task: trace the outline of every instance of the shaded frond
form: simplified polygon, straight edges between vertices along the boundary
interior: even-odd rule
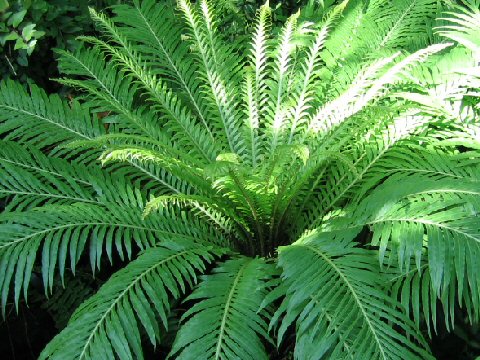
[[[356,247],[352,240],[359,233],[359,227],[354,229],[335,232],[315,232],[299,240],[293,244],[279,249],[279,265],[282,269],[283,286],[286,290],[286,296],[277,312],[274,322],[280,321],[279,340],[291,324],[295,322],[297,341],[295,352],[296,359],[396,359],[431,358],[426,350],[426,344],[409,319],[402,313],[399,305],[379,289],[384,283],[385,279],[380,275],[378,263],[373,252]]]
[[[225,359],[268,359],[268,357],[261,339],[269,339],[267,332],[269,314],[264,310],[258,313],[261,304],[267,292],[266,281],[274,272],[274,267],[261,259],[239,258],[225,262],[213,270],[213,274],[202,277],[202,281],[186,300],[201,300],[190,308],[183,316],[183,323],[180,328],[173,346],[172,355],[179,359],[196,359],[200,358]]]
[[[81,305],[72,316],[66,329],[54,338],[41,354],[40,359],[64,359],[68,358],[83,359],[113,358],[128,359],[143,359],[143,355],[140,329],[146,332],[153,346],[161,340],[161,327],[167,328],[167,317],[170,310],[169,300],[177,299],[185,293],[186,288],[195,284],[197,280],[196,274],[204,272],[206,263],[210,262],[217,256],[223,254],[223,250],[186,243],[184,244],[173,244],[148,249],[123,269],[114,274],[100,289],[97,293]]]
[[[37,252],[41,249],[42,275],[46,291],[52,287],[55,270],[57,265],[62,278],[67,266],[74,272],[81,255],[88,247],[90,263],[93,270],[100,267],[100,261],[105,253],[111,262],[113,250],[117,252],[122,260],[125,252],[130,259],[132,252],[132,241],[140,250],[163,241],[176,241],[186,240],[201,243],[228,243],[219,232],[193,218],[166,208],[156,216],[151,216],[146,219],[142,219],[143,199],[140,197],[135,200],[137,204],[130,202],[129,206],[109,203],[104,206],[78,203],[66,206],[48,206],[23,212],[1,214],[0,269],[5,276],[1,276],[2,303],[4,308],[10,289],[12,279],[15,285],[14,294],[17,303],[23,288],[25,298]]]

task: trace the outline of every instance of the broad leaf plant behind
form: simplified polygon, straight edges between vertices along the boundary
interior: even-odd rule
[[[456,307],[461,306],[471,323],[478,323],[480,308],[480,235],[479,106],[480,14],[478,0],[450,7],[437,0],[345,1],[327,9],[315,21],[294,13],[280,29],[272,29],[268,3],[259,9],[250,43],[222,38],[224,25],[214,2],[134,0],[132,5],[114,5],[111,17],[90,11],[102,36],[81,38],[87,45],[76,53],[60,51],[60,68],[67,77],[56,80],[76,91],[75,99],[67,101],[33,86],[29,90],[11,81],[0,83],[0,195],[7,205],[0,217],[0,287],[2,308],[26,300],[32,276],[41,276],[48,297],[55,283],[89,262],[94,275],[106,261],[127,263],[76,309],[65,328],[46,346],[39,359],[142,359],[149,344],[169,346],[171,359],[267,359],[281,356],[299,359],[431,359],[428,341],[440,321],[452,329]]]

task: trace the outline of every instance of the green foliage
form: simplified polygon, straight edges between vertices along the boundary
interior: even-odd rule
[[[64,0],[2,0],[0,4],[0,44],[1,60],[0,71],[2,78],[14,78],[27,82],[29,74],[39,78],[35,71],[44,72],[43,64],[36,64],[42,57],[54,61],[49,52],[52,47],[73,50],[79,47],[81,43],[75,39],[78,35],[93,31],[92,23],[88,15],[88,6],[94,6],[100,9],[118,3],[118,0],[82,0],[78,1]],[[30,61],[33,53],[34,60]]]
[[[168,346],[172,358],[258,359],[283,350],[298,359],[432,359],[426,336],[436,331],[439,321],[451,330],[456,309],[462,306],[470,323],[478,323],[480,312],[480,283],[478,278],[480,250],[479,145],[478,4],[448,8],[436,0],[388,1],[343,1],[334,6],[310,4],[306,13],[294,13],[279,30],[268,4],[260,8],[252,25],[252,38],[248,43],[225,30],[231,18],[223,16],[227,3],[178,1],[176,9],[170,1],[140,0],[112,7],[110,16],[89,10],[101,37],[82,36],[85,46],[74,51],[58,50],[60,69],[66,76],[57,80],[80,94],[70,102],[32,86],[27,90],[10,80],[0,84],[0,196],[8,204],[0,217],[0,287],[3,309],[11,297],[16,305],[25,298],[38,262],[46,296],[52,293],[58,280],[90,265],[92,273],[102,271],[104,262],[128,262],[74,312],[66,327],[42,352],[41,359],[141,359],[148,344]],[[322,20],[307,21],[316,5],[322,7]],[[172,345],[167,339],[172,318],[178,326]]]

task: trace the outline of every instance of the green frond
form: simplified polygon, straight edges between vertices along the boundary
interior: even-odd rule
[[[137,0],[112,6],[105,14],[89,11],[100,36],[81,36],[84,45],[75,52],[60,51],[59,70],[70,77],[57,81],[74,89],[74,99],[67,101],[32,86],[29,90],[8,80],[0,84],[0,200],[5,209],[0,215],[0,294],[3,311],[11,298],[16,307],[40,274],[47,297],[72,273],[98,271],[105,262],[130,262],[77,310],[66,328],[44,350],[41,359],[142,359],[144,343],[172,345],[170,358],[265,359],[282,354],[285,339],[295,337],[294,359],[431,359],[421,332],[443,323],[452,330],[458,306],[464,309],[472,324],[480,319],[480,281],[478,277],[480,192],[479,170],[480,138],[478,0],[467,0],[445,12],[449,2],[433,0],[356,0],[311,2],[305,10],[286,19],[284,26],[278,26],[279,12],[264,4],[249,27],[243,19],[227,28],[229,19],[238,17],[210,0]],[[215,260],[221,263],[212,264],[197,286],[196,276]],[[437,16],[438,36],[431,32]],[[183,300],[186,306],[169,311]],[[253,33],[249,45],[245,39],[246,33]],[[245,24],[245,34],[234,33]],[[443,43],[440,35],[456,43]]]
[[[301,86],[290,95],[295,97],[295,103],[291,109],[293,119],[291,121],[288,143],[292,142],[298,126],[300,126],[306,121],[306,117],[309,115],[315,99],[315,85],[320,73],[321,57],[321,52],[326,40],[332,24],[341,13],[349,1],[345,0],[334,8],[329,14],[319,30],[315,31],[314,40],[307,50],[307,54],[301,66]]]
[[[208,192],[211,188],[209,183],[203,176],[202,172],[197,168],[187,165],[180,160],[158,151],[143,148],[130,146],[117,148],[112,146],[101,155],[100,159],[104,165],[113,162],[119,161],[131,164],[138,162],[146,164],[151,163],[166,170],[175,176],[195,186],[199,191],[203,190]]]
[[[472,291],[468,281],[463,280],[463,273],[461,279],[453,278],[448,284],[444,284],[441,293],[437,293],[434,288],[429,267],[428,259],[422,259],[420,268],[417,268],[413,263],[409,271],[402,270],[394,263],[389,266],[386,272],[390,278],[386,288],[391,296],[400,300],[408,316],[413,319],[418,327],[426,324],[429,335],[432,336],[432,328],[436,333],[438,329],[439,317],[443,316],[443,322],[449,331],[454,330],[455,324],[456,310],[459,306],[466,311],[469,322],[473,324],[478,322],[478,306],[476,298],[478,290]],[[457,257],[461,252],[456,251],[453,257]]]
[[[427,271],[424,287],[429,291],[421,296],[425,298],[423,305],[426,317],[437,315],[433,303],[440,299],[446,312],[445,320],[453,325],[451,314],[456,303],[455,297],[457,293],[459,303],[466,305],[471,321],[476,321],[480,307],[479,284],[475,273],[479,254],[478,213],[480,189],[476,180],[465,180],[460,182],[454,178],[440,175],[428,177],[424,174],[399,174],[390,177],[369,196],[357,206],[355,213],[349,213],[352,219],[336,223],[332,222],[333,229],[357,229],[367,224],[373,233],[371,245],[379,248],[380,264],[384,263],[387,256],[387,263],[398,262],[398,273],[408,277],[415,270],[420,277],[420,272]],[[415,291],[412,305],[415,312],[419,312],[417,299],[419,292],[418,278],[416,288],[409,291],[409,283],[395,285],[405,287],[405,292]],[[407,310],[410,306],[409,300],[402,300]],[[415,262],[415,269],[410,270],[411,262]],[[426,270],[423,260],[427,257]],[[418,313],[414,318],[418,323]],[[431,318],[434,323],[437,318]]]
[[[433,178],[448,178],[457,181],[475,182],[480,180],[480,172],[475,163],[469,165],[465,163],[464,166],[459,166],[459,162],[461,162],[465,155],[469,156],[469,152],[464,153],[464,155],[456,154],[451,154],[445,151],[440,150],[440,147],[434,145],[431,149],[427,149],[423,146],[407,143],[391,147],[384,154],[363,176],[359,186],[355,191],[355,201],[362,200],[364,196],[377,186],[381,184],[385,179],[396,174],[413,175],[423,175]]]
[[[135,50],[133,46],[127,42],[113,22],[108,19],[103,15],[98,13],[91,11],[93,18],[106,33],[119,45],[120,49],[95,38],[86,40],[93,43],[113,57],[111,59],[119,64],[125,73],[129,73],[138,84],[145,90],[149,99],[154,105],[153,109],[158,109],[158,114],[162,116],[166,116],[168,120],[168,132],[177,146],[189,148],[194,144],[193,150],[199,154],[199,158],[207,162],[212,160],[216,152],[214,140],[213,136],[206,123],[202,123],[203,127],[195,123],[196,121],[190,110],[183,105],[171,88],[156,75],[155,71],[144,65],[145,61]]]
[[[424,262],[419,270],[415,268],[407,272],[403,272],[393,268],[389,269],[390,280],[387,289],[391,296],[400,300],[405,310],[406,314],[413,318],[418,328],[425,323],[430,337],[432,334],[432,326],[434,331],[437,332],[437,325],[439,321],[439,317],[443,315],[444,324],[449,331],[454,329],[455,317],[455,310],[459,304],[466,310],[469,320],[472,324],[478,321],[478,314],[473,310],[470,289],[466,283],[456,291],[458,285],[454,282],[448,285],[440,296],[435,293],[428,268],[428,263]]]
[[[97,293],[81,305],[72,316],[67,327],[49,343],[40,356],[40,359],[104,359],[117,357],[121,359],[143,359],[141,336],[141,329],[147,333],[149,341],[154,345],[161,340],[161,325],[167,329],[167,316],[170,311],[170,299],[177,299],[185,293],[185,289],[197,282],[196,274],[205,271],[205,265],[224,252],[215,248],[186,243],[168,245],[148,249],[123,269],[114,274],[100,289]]]
[[[193,215],[204,219],[220,229],[228,235],[231,235],[234,231],[235,224],[233,222],[226,214],[222,213],[222,209],[208,197],[195,195],[188,195],[178,194],[176,195],[166,195],[155,197],[149,200],[145,207],[143,215],[144,217],[148,216],[155,211],[170,205],[182,208],[186,207],[189,208]],[[241,233],[239,236],[243,236]]]
[[[265,113],[265,108],[268,101],[268,93],[267,74],[269,54],[270,47],[268,43],[269,36],[268,32],[270,25],[271,8],[267,5],[262,5],[258,12],[249,55],[249,63],[250,69],[246,72],[244,89],[246,109],[245,110],[247,118],[246,123],[248,135],[246,137],[247,144],[250,144],[249,148],[253,168],[260,159],[260,154],[262,141],[259,132],[260,122]]]
[[[274,317],[272,325],[279,323],[279,341],[291,324],[295,322],[296,336],[295,359],[397,359],[432,358],[425,349],[427,345],[410,320],[402,313],[400,305],[380,290],[386,279],[381,276],[374,252],[356,247],[352,241],[358,233],[360,228],[335,232],[315,232],[299,240],[293,244],[279,249],[279,265],[282,269],[283,286],[287,294]]]
[[[180,91],[185,95],[181,98],[194,109],[197,116],[208,132],[212,134],[212,125],[206,120],[210,118],[205,100],[202,95],[200,81],[196,75],[197,67],[193,59],[189,54],[188,43],[181,40],[182,27],[177,22],[173,12],[175,7],[173,1],[167,1],[164,5],[152,0],[147,1],[134,1],[134,7],[119,5],[113,8],[115,15],[113,19],[116,25],[120,27],[120,31],[127,41],[137,44],[134,49],[150,66],[157,73],[162,69],[165,73],[165,81],[180,85]]]
[[[274,272],[274,266],[261,259],[240,258],[225,262],[213,270],[211,275],[203,276],[199,285],[185,301],[202,300],[193,305],[182,317],[182,324],[175,340],[171,354],[180,359],[196,359],[200,358],[219,359],[269,359],[261,339],[269,339],[267,332],[269,315],[265,310],[258,312],[261,304],[267,292],[266,281]]]
[[[61,153],[65,151],[58,146],[76,140],[89,140],[101,135],[105,132],[99,120],[91,116],[89,108],[80,104],[74,100],[68,103],[57,95],[47,95],[44,91],[33,85],[26,91],[23,86],[12,81],[5,81],[0,84],[0,116],[1,132],[7,140],[12,140],[26,144],[32,144],[39,148],[48,148],[53,153]],[[87,157],[88,153],[82,156]]]
[[[14,142],[0,141],[0,198],[6,198],[8,210],[29,208],[44,204],[56,203],[63,204],[76,202],[97,203],[91,182],[92,169],[79,165],[74,165],[62,159],[56,158],[50,158],[32,147],[28,150]]]
[[[238,108],[239,96],[233,87],[241,81],[240,69],[242,65],[240,61],[241,57],[229,46],[221,40],[216,30],[208,21],[208,17],[200,16],[196,8],[187,0],[178,0],[178,6],[184,17],[191,37],[195,44],[199,69],[199,75],[205,80],[204,92],[205,98],[209,100],[210,121],[214,122],[217,129],[221,130],[221,135],[217,138],[226,140],[228,150],[238,154],[242,153],[245,146],[239,128],[241,123],[240,118],[241,113]],[[204,0],[199,4],[203,12],[210,11],[208,3]]]
[[[128,258],[132,256],[132,241],[140,250],[162,242],[186,240],[201,243],[229,244],[218,230],[184,213],[165,208],[156,216],[142,217],[143,199],[132,192],[120,195],[129,205],[107,202],[103,206],[81,203],[66,206],[54,205],[21,212],[3,213],[0,218],[0,231],[2,235],[0,246],[0,268],[5,276],[1,276],[2,304],[4,308],[10,288],[10,284],[13,278],[15,287],[14,295],[17,303],[23,287],[25,297],[37,253],[41,248],[42,273],[45,289],[51,289],[56,266],[62,278],[67,266],[68,257],[70,267],[73,273],[84,250],[88,247],[90,263],[93,271],[100,268],[100,261],[105,253],[111,262],[113,250],[123,259],[125,251]],[[130,200],[124,198],[130,196]]]
[[[376,173],[376,166],[396,143],[410,136],[427,124],[431,118],[408,112],[391,119],[390,115],[384,120],[375,119],[376,124],[372,124],[364,131],[360,131],[350,140],[357,144],[345,153],[351,162],[335,161],[327,171],[330,177],[326,179],[320,178],[324,182],[319,190],[317,182],[310,189],[310,193],[314,191],[318,194],[305,195],[305,201],[300,210],[305,212],[305,219],[298,224],[300,228],[310,227],[312,229],[319,225],[327,212],[343,205],[342,200],[351,198],[356,192],[363,180],[370,177],[370,172]],[[352,163],[355,171],[351,169]]]
[[[438,14],[440,7],[438,2],[434,0],[399,0],[387,2],[376,0],[371,3],[367,13],[373,14],[381,30],[378,34],[379,36],[378,42],[377,48],[388,47],[398,48],[401,47],[408,49],[413,44],[417,46],[425,46],[428,42],[428,38],[432,35],[427,32],[428,27],[427,22],[433,23],[434,19]],[[374,30],[373,33],[379,30]]]
[[[339,97],[327,104],[322,108],[309,120],[306,135],[319,132],[324,133],[336,126],[346,119],[362,110],[367,104],[375,99],[385,95],[386,90],[386,86],[395,82],[398,78],[399,73],[407,71],[415,65],[424,61],[430,56],[443,50],[452,44],[436,44],[420,50],[402,59],[385,71],[385,67],[396,59],[399,55],[399,52],[390,57],[376,61],[359,74],[351,87]],[[384,73],[379,76],[383,69]]]
[[[271,78],[269,82],[268,94],[269,100],[267,104],[265,112],[266,116],[265,120],[268,132],[268,138],[267,151],[270,155],[274,153],[280,139],[280,135],[285,131],[284,127],[286,122],[287,110],[285,100],[289,93],[288,82],[292,72],[292,54],[295,49],[294,41],[295,32],[297,24],[297,20],[300,14],[296,13],[287,20],[280,33],[277,46],[274,50],[274,59],[271,71]]]
[[[98,112],[113,112],[117,113],[116,124],[125,132],[149,136],[157,140],[163,140],[164,136],[161,132],[158,119],[143,106],[135,107],[133,106],[137,93],[137,86],[130,81],[116,68],[108,65],[102,53],[97,48],[91,48],[73,53],[59,51],[59,67],[62,72],[71,76],[85,77],[89,80],[61,79],[56,81],[81,91],[85,93],[84,97],[91,108]]]
[[[438,34],[455,41],[463,45],[474,53],[477,57],[480,56],[480,12],[478,0],[462,0],[462,4],[458,4],[454,6],[454,12],[448,12],[445,14],[446,18],[440,18],[448,23],[436,28]]]

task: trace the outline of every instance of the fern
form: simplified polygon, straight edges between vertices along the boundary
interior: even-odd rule
[[[7,204],[0,216],[0,290],[3,311],[11,298],[16,305],[27,297],[33,274],[41,276],[50,309],[63,309],[50,304],[68,297],[70,273],[103,272],[105,263],[124,265],[76,309],[64,329],[43,349],[40,359],[143,359],[145,345],[168,347],[171,359],[266,359],[283,350],[298,359],[432,359],[426,334],[432,336],[441,320],[453,330],[455,307],[462,306],[472,324],[478,322],[480,311],[480,284],[478,278],[480,193],[478,163],[479,140],[478,3],[472,0],[464,7],[444,8],[440,2],[428,0],[390,1],[343,1],[332,7],[322,6],[323,18],[307,22],[302,11],[291,16],[280,29],[274,28],[268,3],[259,8],[249,43],[225,35],[224,8],[212,1],[178,1],[176,11],[172,1],[136,0],[111,7],[111,16],[90,11],[101,37],[80,37],[86,46],[74,53],[59,51],[62,78],[57,81],[76,90],[75,100],[67,101],[33,86],[27,89],[11,81],[0,83],[0,199]],[[67,285],[64,298],[58,282]]]

